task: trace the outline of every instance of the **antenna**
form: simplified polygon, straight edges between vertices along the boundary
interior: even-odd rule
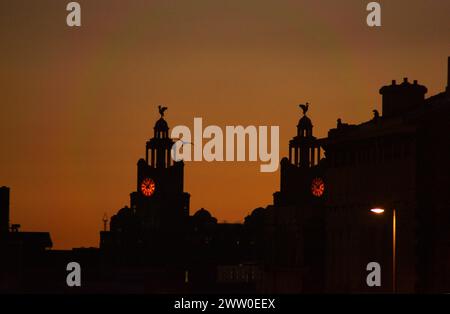
[[[103,219],[102,219],[104,227],[104,230],[106,233],[107,229],[108,217],[106,213],[104,213]]]

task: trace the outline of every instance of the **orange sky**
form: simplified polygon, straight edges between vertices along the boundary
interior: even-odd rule
[[[287,155],[287,142],[294,134],[300,112],[297,103],[311,101],[309,114],[315,125],[314,134],[322,138],[340,117],[345,122],[355,123],[369,119],[373,108],[380,108],[379,88],[393,79],[401,80],[405,75],[427,86],[431,95],[443,90],[446,84],[446,64],[450,49],[450,1],[382,1],[382,28],[376,29],[367,28],[365,6],[369,1],[230,0],[112,1],[79,1],[82,7],[82,28],[67,28],[65,6],[69,1],[41,1],[2,0],[0,4],[1,66],[0,144],[0,185],[11,186],[12,223],[21,223],[23,230],[51,232],[55,248],[70,248],[76,246],[98,246],[98,232],[101,228],[103,213],[111,215],[128,202],[128,195],[135,187],[136,163],[145,153],[145,142],[152,134],[153,124],[158,117],[156,103],[169,106],[166,117],[171,127],[179,124],[192,125],[193,117],[202,117],[204,124],[229,125],[280,125],[280,156]],[[272,193],[278,189],[279,173],[259,173],[259,163],[202,163],[186,163],[185,188],[191,195],[191,213],[201,207],[207,208],[221,221],[239,221],[254,208],[272,203]]]

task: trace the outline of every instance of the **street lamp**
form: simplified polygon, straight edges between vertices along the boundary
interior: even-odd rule
[[[380,214],[384,213],[385,210],[381,208],[374,208],[370,210],[372,211],[371,212],[375,213],[376,214]]]
[[[392,277],[393,283],[393,291],[395,294],[397,289],[396,284],[396,210],[392,208],[392,242],[393,246],[392,255],[392,269],[393,269],[392,273],[393,279]],[[370,211],[375,214],[380,215],[384,213],[386,209],[380,208],[374,208],[370,209]]]

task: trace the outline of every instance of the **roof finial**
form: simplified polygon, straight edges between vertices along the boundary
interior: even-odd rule
[[[300,104],[299,106],[302,110],[303,111],[303,115],[306,115],[306,111],[307,112],[309,107],[309,103],[307,102],[304,104]]]
[[[161,116],[162,119],[164,116],[164,112],[169,108],[165,107],[164,107],[160,105],[158,105],[159,113]]]

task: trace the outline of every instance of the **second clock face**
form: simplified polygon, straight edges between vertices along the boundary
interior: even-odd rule
[[[312,180],[311,187],[311,193],[316,197],[321,197],[323,194],[325,190],[325,184],[322,178],[315,178]]]
[[[153,195],[155,191],[156,187],[155,182],[150,178],[144,178],[146,179],[142,180],[140,188],[143,195],[147,197],[149,197]]]

